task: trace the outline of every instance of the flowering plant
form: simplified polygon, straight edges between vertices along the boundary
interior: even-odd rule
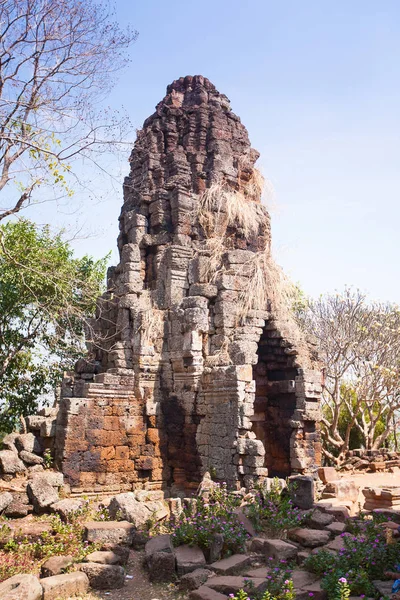
[[[262,530],[267,532],[272,537],[285,537],[288,529],[300,526],[308,515],[303,513],[298,508],[294,506],[287,489],[282,491],[279,480],[275,478],[272,483],[270,490],[266,490],[262,485],[257,487],[254,500],[248,507],[248,516],[251,519],[256,530]]]
[[[240,503],[240,499],[227,491],[226,484],[217,485],[210,493],[208,501],[201,497],[197,499],[194,507],[185,508],[178,517],[173,516],[167,527],[171,534],[172,543],[176,546],[184,544],[191,545],[197,545],[204,550],[209,549],[215,538],[216,534],[221,534],[223,539],[222,555],[226,556],[245,550],[245,542],[250,537],[234,512],[234,508]]]

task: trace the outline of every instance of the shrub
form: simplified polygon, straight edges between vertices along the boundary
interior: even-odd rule
[[[194,507],[185,508],[179,517],[173,517],[166,528],[170,531],[174,546],[178,546],[183,544],[196,545],[206,551],[210,548],[216,534],[222,534],[224,540],[222,555],[226,556],[245,550],[245,543],[249,536],[233,510],[240,504],[240,500],[234,495],[228,492],[225,484],[217,485],[210,493],[209,499],[198,498]]]
[[[275,478],[272,483],[270,491],[261,486],[257,486],[254,501],[248,506],[248,515],[257,531],[263,530],[273,537],[285,537],[288,529],[300,526],[308,515],[303,513],[298,508],[293,506],[293,503],[287,490],[282,490],[279,480]]]
[[[68,523],[63,523],[59,517],[51,517],[52,531],[44,531],[36,541],[32,541],[26,538],[16,542],[13,538],[7,542],[0,554],[0,582],[19,573],[38,573],[42,563],[50,557],[56,555],[71,555],[75,562],[81,562],[87,555],[98,547],[83,540],[83,526],[77,518]],[[4,532],[6,526],[2,525]]]
[[[305,562],[305,567],[323,578],[321,585],[328,595],[329,599],[337,599],[339,594],[339,581],[344,578],[352,596],[365,595],[369,597],[378,595],[372,583],[373,579],[381,579],[384,572],[390,569],[394,570],[400,559],[400,545],[396,543],[387,543],[386,534],[380,525],[381,519],[368,519],[362,518],[349,524],[352,534],[343,534],[343,548],[335,555],[330,555],[325,551],[321,551],[307,558]]]

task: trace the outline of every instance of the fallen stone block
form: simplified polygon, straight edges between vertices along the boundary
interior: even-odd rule
[[[173,553],[173,547],[170,535],[168,534],[162,534],[164,535],[159,535],[152,538],[147,542],[145,546],[145,550],[146,560],[147,560],[154,554],[158,552],[162,552]]]
[[[338,475],[336,469],[333,467],[320,467],[318,470],[318,475],[322,482],[325,484],[338,479]]]
[[[336,536],[335,538],[326,545],[324,549],[333,551],[337,552],[341,550],[341,549],[345,547],[344,538],[346,536],[351,535],[347,533],[344,533],[344,534]]]
[[[253,552],[258,552],[264,554],[267,558],[271,557],[275,560],[288,560],[296,558],[298,551],[297,547],[283,540],[277,539],[257,538],[253,538],[250,545],[250,550]]]
[[[80,570],[84,572],[88,578],[90,587],[94,589],[102,589],[106,590],[111,589],[118,589],[123,587],[125,579],[125,570],[120,565],[110,565],[94,563],[80,563],[75,566]]]
[[[129,547],[110,543],[106,543],[101,546],[100,551],[110,551],[117,555],[120,560],[119,564],[124,565],[128,562],[130,553]]]
[[[53,504],[59,500],[59,496],[57,490],[53,487],[44,479],[36,479],[29,482],[27,486],[27,492],[36,513],[40,514],[46,511]]]
[[[25,504],[19,501],[13,501],[7,507],[4,511],[4,516],[11,518],[22,518],[27,516],[29,512],[33,512],[33,506],[29,504]]]
[[[29,517],[21,519],[17,519],[9,522],[9,526],[13,531],[14,538],[17,542],[26,538],[31,542],[39,541],[41,537],[44,533],[48,533],[52,531],[53,527],[51,523],[44,521],[34,521]]]
[[[306,547],[310,547],[312,548],[324,545],[328,543],[330,538],[330,534],[328,531],[314,530],[302,528],[297,528],[288,531],[288,538]]]
[[[135,493],[130,492],[119,494],[111,499],[108,509],[111,518],[115,519],[119,517],[134,524],[138,528],[144,526],[149,519],[160,520],[168,516],[169,512],[166,504],[162,501],[156,501],[140,502],[136,500]]]
[[[234,594],[245,587],[248,581],[250,585],[255,592],[264,593],[267,585],[265,578],[246,578],[239,576],[216,576],[211,578],[207,581],[206,586],[225,595]]]
[[[73,557],[69,555],[64,556],[53,556],[48,559],[42,564],[41,569],[41,577],[46,578],[51,577],[62,574],[68,566],[69,567],[73,562]]]
[[[43,589],[39,581],[36,576],[25,574],[19,574],[21,575],[16,575],[0,583],[0,596],[1,600],[42,600]]]
[[[239,570],[243,568],[248,566],[251,562],[252,558],[247,555],[237,554],[213,563],[209,565],[209,569],[220,575],[228,575],[235,574]]]
[[[85,562],[89,562],[101,564],[108,564],[110,565],[121,564],[121,557],[117,554],[111,551],[96,551],[89,554],[85,557]]]
[[[239,521],[242,525],[248,534],[252,537],[256,536],[256,532],[250,520],[246,515],[241,508],[237,508],[233,511],[235,512],[237,516]]]
[[[175,560],[174,554],[164,551],[162,551],[153,553],[147,561],[147,565],[149,572],[150,581],[155,582],[170,582],[174,580],[176,575]]]
[[[74,573],[62,574],[41,579],[41,583],[43,590],[43,600],[58,600],[62,598],[70,599],[76,596],[81,596],[87,593],[89,586],[89,581],[85,573],[79,572],[72,572]]]
[[[44,463],[44,459],[42,457],[30,452],[23,450],[19,452],[19,456],[22,461],[26,464],[31,465],[41,465]]]
[[[37,437],[32,433],[27,433],[25,434],[20,434],[15,438],[14,443],[18,451],[18,452],[25,451],[30,453],[41,454],[42,452],[42,447]]]
[[[17,436],[18,438],[19,433],[12,433],[5,435],[2,440],[2,443],[3,449],[10,450],[14,452],[14,453],[18,453],[17,449],[15,445],[15,440]]]
[[[326,530],[327,530],[334,535],[338,535],[344,532],[346,527],[345,523],[339,522],[340,521],[335,521],[330,524],[331,525],[326,526]]]
[[[179,584],[179,588],[184,591],[189,591],[197,589],[203,585],[214,573],[210,570],[201,568],[186,574],[182,576]]]
[[[294,569],[291,574],[291,578],[293,582],[294,588],[296,591],[304,588],[316,582],[318,578],[315,574],[304,570],[298,569]]]
[[[50,506],[51,511],[59,515],[62,520],[65,521],[84,506],[84,501],[79,499],[68,498],[58,501]]]
[[[131,545],[135,531],[135,527],[130,523],[126,521],[109,521],[101,522],[93,521],[84,523],[84,535],[86,540],[90,542],[95,542],[121,544]]]
[[[26,468],[24,464],[19,458],[17,454],[11,450],[2,450],[0,453],[0,474],[13,475],[17,473],[22,473],[26,471]]]
[[[190,594],[190,600],[226,600],[226,595],[218,592],[214,590],[209,587],[203,585],[196,590],[192,591]]]
[[[309,476],[297,475],[289,477],[289,488],[291,497],[294,505],[301,509],[307,510],[313,508],[315,497],[315,486],[313,478]]]
[[[32,474],[29,478],[33,481],[44,481],[50,485],[55,488],[59,488],[63,486],[64,482],[64,477],[62,473],[54,471],[48,471],[34,472]]]
[[[335,520],[340,522],[344,522],[350,517],[350,513],[347,507],[339,505],[334,506],[332,503],[325,503],[321,501],[317,505],[319,510],[333,516]]]
[[[330,514],[321,511],[317,509],[312,512],[308,517],[306,522],[308,527],[315,529],[319,529],[321,530],[325,528],[329,525],[334,521],[334,516]]]
[[[316,582],[306,585],[300,590],[296,590],[296,600],[310,600],[311,597],[314,600],[327,600],[327,594],[321,587],[320,581],[316,581]]]
[[[13,497],[11,493],[7,492],[0,494],[0,512],[3,512],[12,502],[13,501]]]
[[[360,486],[356,484],[353,480],[341,479],[335,481],[331,481],[325,485],[325,492],[332,493],[339,501],[349,500],[352,502],[357,502],[359,494]]]
[[[176,565],[178,576],[181,576],[185,574],[193,571],[206,565],[205,557],[203,551],[199,547],[193,546],[183,545],[175,548],[175,553]]]

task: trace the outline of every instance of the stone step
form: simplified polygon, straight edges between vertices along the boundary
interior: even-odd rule
[[[324,545],[328,543],[330,539],[330,532],[322,530],[318,530],[301,528],[297,528],[289,531],[288,534],[289,539],[299,543],[304,546],[313,548]]]
[[[190,593],[190,600],[226,600],[227,596],[216,591],[204,585],[195,590]]]
[[[251,562],[252,558],[247,555],[237,554],[229,557],[225,559],[220,560],[209,565],[209,569],[220,575],[228,575],[235,574],[243,568],[248,566]]]
[[[250,546],[250,550],[254,552],[259,552],[265,555],[265,557],[271,557],[275,560],[288,560],[296,558],[298,551],[297,547],[292,544],[280,539],[256,538],[252,538]]]
[[[346,527],[345,523],[334,521],[334,522],[327,526],[326,525],[326,530],[327,530],[334,535],[338,535],[344,532]]]
[[[239,576],[216,576],[211,578],[207,581],[206,586],[220,593],[228,595],[232,593],[235,594],[246,586],[246,582],[251,582],[250,585],[252,585],[254,591],[262,593],[266,590],[266,580],[263,578],[246,578]]]

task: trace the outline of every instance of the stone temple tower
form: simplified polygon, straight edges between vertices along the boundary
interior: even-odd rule
[[[140,130],[130,158],[130,173],[124,183],[124,201],[120,217],[119,264],[109,270],[107,292],[99,299],[95,328],[97,337],[92,346],[93,361],[79,360],[74,373],[65,380],[57,423],[56,450],[58,464],[76,491],[148,489],[169,488],[188,490],[196,488],[205,470],[232,487],[251,484],[266,476],[313,473],[321,458],[318,428],[321,375],[307,344],[287,311],[280,276],[270,257],[270,219],[266,208],[261,205],[261,178],[254,166],[259,154],[251,148],[246,129],[231,109],[228,99],[202,76],[184,77],[168,86],[166,95]]]

